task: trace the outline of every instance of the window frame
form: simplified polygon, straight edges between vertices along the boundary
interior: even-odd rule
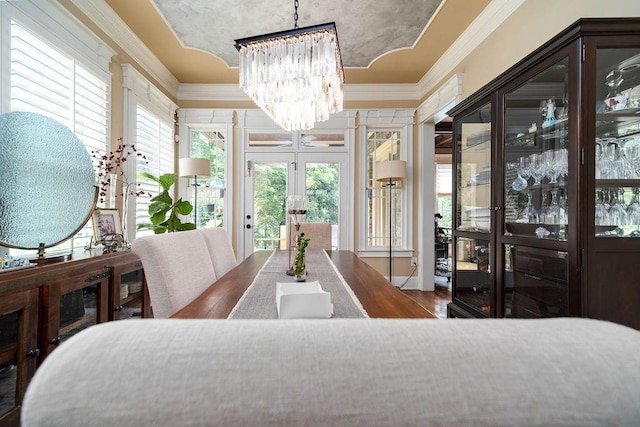
[[[375,110],[360,110],[359,145],[359,181],[362,185],[359,200],[361,207],[358,211],[359,221],[358,255],[362,257],[389,257],[389,245],[368,245],[368,209],[367,209],[369,193],[366,188],[368,172],[367,151],[368,133],[372,131],[398,131],[400,136],[399,142],[400,146],[400,160],[407,161],[407,176],[403,183],[401,198],[402,210],[402,221],[403,227],[401,233],[402,244],[391,247],[393,257],[413,257],[413,190],[414,186],[413,177],[413,125],[415,109],[377,109]]]
[[[234,174],[236,169],[234,165],[234,141],[233,110],[225,109],[192,109],[180,108],[178,112],[178,135],[179,145],[178,150],[179,158],[191,157],[191,132],[196,131],[217,131],[225,134],[225,142],[224,146],[225,154],[225,193],[224,198],[225,202],[223,216],[223,228],[229,236],[233,236],[234,202]],[[188,189],[189,177],[179,178],[179,197],[189,201],[189,193]]]

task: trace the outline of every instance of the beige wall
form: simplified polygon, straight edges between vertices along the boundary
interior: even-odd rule
[[[451,74],[464,72],[463,87],[463,97],[469,96],[564,29],[580,18],[599,17],[640,17],[640,1],[636,0],[527,0],[475,50],[461,62]]]

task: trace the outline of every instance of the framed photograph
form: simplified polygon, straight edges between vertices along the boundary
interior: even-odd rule
[[[101,209],[103,208],[95,210],[92,217],[93,223],[94,237],[96,242],[104,241],[105,236],[122,235],[122,227],[118,210],[116,209]]]

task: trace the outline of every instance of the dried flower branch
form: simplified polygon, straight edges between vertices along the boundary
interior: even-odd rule
[[[130,184],[124,171],[124,166],[130,156],[134,155],[148,163],[145,155],[137,150],[134,144],[123,144],[123,137],[117,138],[120,143],[115,151],[111,151],[106,153],[100,150],[91,150],[91,156],[94,160],[94,164],[96,168],[99,191],[99,202],[103,204],[108,193],[111,185],[117,185],[117,182],[112,182],[113,175],[123,183],[122,191],[122,195],[128,194],[138,196],[147,195],[151,196],[151,194],[141,189],[141,185],[139,182],[135,189],[130,189]]]

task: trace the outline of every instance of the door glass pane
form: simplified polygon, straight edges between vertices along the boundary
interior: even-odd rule
[[[567,202],[567,191],[568,159],[567,154],[568,132],[568,59],[565,58],[520,86],[505,95],[505,138],[504,142],[505,162],[504,177],[505,181],[504,202],[505,229],[507,234],[550,239],[566,240],[568,215]]]
[[[491,105],[487,104],[462,119],[458,123],[456,148],[459,165],[458,169],[457,194],[457,225],[459,230],[472,231],[490,231],[490,216],[489,211],[491,199]]]
[[[62,342],[84,329],[97,323],[97,309],[98,285],[92,285],[84,288],[72,291],[60,296],[60,313],[59,336]]]
[[[284,228],[286,224],[286,218],[285,214],[287,189],[287,162],[279,162],[265,163],[253,162],[253,211],[254,215],[253,224],[253,250],[268,249],[275,249],[286,244]]]
[[[344,133],[329,134],[301,133],[300,146],[303,148],[320,148],[325,149],[331,147],[344,147],[345,143],[344,138]]]
[[[486,240],[463,238],[456,238],[456,245],[455,282],[455,298],[465,303],[482,315],[489,316],[491,307],[490,294],[490,274],[489,255],[490,251],[489,242]]]
[[[193,182],[189,186],[189,199],[194,207],[197,208],[197,228],[208,227],[223,227],[226,185],[226,170],[225,135],[219,131],[207,131],[201,130],[191,132],[191,157],[209,159],[211,164],[211,176],[207,178],[199,178],[197,187]],[[197,192],[197,206],[194,200]]]
[[[306,188],[305,193],[309,203],[309,207],[306,222],[323,222],[332,224],[332,248],[337,248],[339,225],[338,221],[339,217],[340,183],[339,179],[340,175],[339,162],[331,162],[315,163],[307,162],[305,168],[306,172],[305,183]]]
[[[608,238],[623,237],[640,237],[640,118],[638,114],[640,110],[640,48],[621,48],[617,49],[598,49],[596,59],[596,79],[595,166],[595,236]]]
[[[291,147],[293,144],[292,135],[289,133],[280,134],[262,133],[249,133],[249,147]]]
[[[520,318],[534,318],[568,316],[568,271],[567,252],[517,246],[505,245],[505,317]]]
[[[120,304],[123,308],[119,313],[119,320],[134,318],[140,318],[142,315],[142,290],[143,270],[139,269],[121,276],[120,295]]]
[[[15,407],[16,403],[16,393],[18,369],[17,363],[18,335],[18,312],[14,312],[0,317],[0,390],[3,390],[0,394],[0,416]]]

